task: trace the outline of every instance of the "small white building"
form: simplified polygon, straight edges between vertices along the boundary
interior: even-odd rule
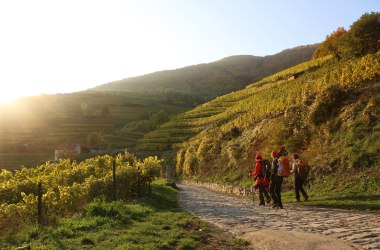
[[[81,144],[73,143],[66,143],[58,146],[54,153],[54,160],[57,161],[60,159],[66,158],[73,155],[78,155],[80,154],[82,149],[80,145]]]

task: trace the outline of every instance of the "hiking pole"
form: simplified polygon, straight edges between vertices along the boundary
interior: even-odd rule
[[[250,188],[250,192],[252,195],[252,201],[254,204],[254,189],[252,185],[251,184]],[[252,184],[252,180],[251,183]]]
[[[254,204],[254,194],[253,183],[253,179],[251,175],[251,170],[248,170],[248,174],[251,181],[250,190],[250,194],[252,194],[252,201]]]

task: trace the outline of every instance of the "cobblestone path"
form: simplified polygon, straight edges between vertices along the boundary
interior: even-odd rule
[[[376,214],[361,212],[355,212],[336,209],[327,209],[286,204],[284,209],[274,209],[269,206],[259,206],[247,198],[235,197],[230,196],[204,188],[191,186],[179,185],[180,191],[179,198],[182,208],[206,221],[210,222],[226,230],[231,232],[239,237],[251,232],[271,230],[279,230],[283,232],[305,233],[342,240],[350,246],[350,249],[380,249],[380,216]]]

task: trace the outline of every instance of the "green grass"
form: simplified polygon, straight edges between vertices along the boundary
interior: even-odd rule
[[[306,190],[309,196],[308,202],[295,202],[295,196],[294,189],[283,193],[283,202],[288,203],[295,203],[300,205],[313,206],[328,208],[336,208],[354,210],[380,212],[380,184],[374,180],[376,178],[365,177],[371,174],[358,174],[359,178],[351,176],[340,175],[339,177],[329,176],[316,181],[308,188]],[[300,200],[303,200],[302,196]]]
[[[84,213],[70,218],[61,219],[56,226],[45,228],[39,231],[35,229],[27,231],[20,235],[0,244],[0,248],[6,248],[11,249],[15,247],[28,245],[33,249],[249,249],[247,242],[235,238],[219,229],[204,222],[189,214],[184,212],[179,208],[177,197],[178,190],[166,185],[163,180],[153,183],[153,193],[134,202],[128,203],[117,201],[109,203],[96,201],[87,206]]]
[[[341,194],[320,194],[312,191],[310,192],[307,191],[310,197],[307,202],[296,203],[300,205],[310,206],[314,206],[328,208],[338,208],[342,209],[355,210],[380,212],[380,195],[378,194]],[[282,197],[284,203],[295,203],[295,196],[294,191],[288,191],[283,193]]]

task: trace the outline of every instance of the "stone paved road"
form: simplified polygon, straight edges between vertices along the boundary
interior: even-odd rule
[[[234,197],[199,187],[179,185],[180,193],[179,197],[182,208],[203,219],[231,232],[240,237],[245,235],[250,232],[279,230],[278,232],[293,232],[306,239],[303,233],[310,235],[320,236],[331,239],[339,239],[347,243],[350,249],[380,249],[380,215],[362,212],[356,212],[334,209],[327,209],[286,204],[284,209],[274,209],[269,206],[262,207],[255,204],[250,200],[246,198]],[[349,249],[342,246],[340,249]],[[333,249],[327,247],[322,249]]]

